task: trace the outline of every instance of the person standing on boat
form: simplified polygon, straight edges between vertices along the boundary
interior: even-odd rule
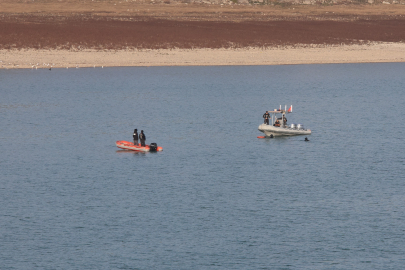
[[[287,120],[286,116],[283,114],[282,118],[283,116],[283,124],[285,128],[287,121]]]
[[[138,136],[137,129],[134,129],[133,137],[134,145],[138,146]]]
[[[264,120],[264,124],[269,125],[269,121],[270,115],[267,110],[266,112],[263,116]]]
[[[139,138],[141,143],[141,147],[142,145],[144,148],[145,144],[146,137],[145,134],[144,135],[143,131],[142,129],[140,135],[139,133]]]

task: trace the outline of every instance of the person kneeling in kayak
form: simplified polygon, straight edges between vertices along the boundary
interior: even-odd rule
[[[144,135],[143,131],[142,129],[140,135],[139,133],[139,138],[141,143],[141,147],[142,145],[144,148],[145,144],[146,137],[145,134]]]

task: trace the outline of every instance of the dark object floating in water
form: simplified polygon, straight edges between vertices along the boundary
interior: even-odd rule
[[[266,138],[266,136],[258,136],[257,138],[261,139]],[[272,133],[269,137],[269,138],[273,138],[273,137]]]

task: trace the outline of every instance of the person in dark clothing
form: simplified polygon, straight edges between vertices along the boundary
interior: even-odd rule
[[[264,121],[264,125],[265,124],[269,125],[269,121],[270,115],[267,110],[265,114],[263,114]]]
[[[305,141],[309,141],[310,140],[306,137],[305,136]]]
[[[139,138],[141,143],[141,147],[142,145],[144,148],[145,144],[146,137],[145,134],[144,135],[143,131],[142,129],[140,135],[139,133]]]
[[[138,143],[138,136],[137,129],[134,129],[133,137],[134,145],[136,145],[137,147]]]
[[[285,115],[282,116],[283,120],[283,126],[285,127],[287,123],[287,117],[286,119]]]

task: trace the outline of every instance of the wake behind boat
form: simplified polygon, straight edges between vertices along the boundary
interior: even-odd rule
[[[265,119],[265,123],[260,125],[258,128],[258,130],[264,133],[268,137],[283,136],[306,135],[311,135],[311,129],[305,129],[302,124],[292,124],[288,125],[287,122],[286,113],[292,113],[292,106],[287,110],[282,110],[280,104],[280,109],[272,111],[267,111],[268,116],[265,115],[263,116]],[[268,117],[268,121],[266,118]]]
[[[162,151],[163,149],[163,148],[159,146],[158,147],[156,143],[151,143],[150,145],[140,146],[139,144],[135,146],[133,142],[123,141],[116,141],[116,146],[122,149],[130,150],[135,151],[147,152],[151,152]]]

